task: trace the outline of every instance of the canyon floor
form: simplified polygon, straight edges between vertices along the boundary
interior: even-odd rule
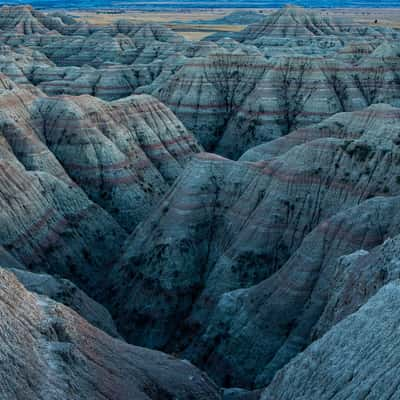
[[[0,400],[345,400],[400,399],[400,52],[400,9],[317,10],[290,6],[274,10],[224,10],[177,13],[45,11],[28,6],[0,6],[0,286]]]

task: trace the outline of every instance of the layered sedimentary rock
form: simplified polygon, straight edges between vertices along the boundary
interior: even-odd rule
[[[183,320],[192,307],[195,300],[203,288],[205,279],[210,267],[221,252],[215,249],[230,242],[229,232],[225,232],[225,237],[218,232],[224,232],[224,215],[238,200],[256,174],[252,168],[245,168],[232,162],[211,154],[201,154],[194,159],[176,182],[171,192],[164,198],[159,207],[144,224],[139,225],[128,240],[122,256],[110,277],[113,286],[110,293],[105,293],[105,298],[110,298],[124,336],[133,342],[152,347],[164,348],[176,333]],[[144,293],[139,296],[133,294]]]
[[[26,90],[16,87],[11,90],[5,90],[0,97],[2,108],[2,135],[9,144],[19,161],[29,170],[39,170],[78,184],[90,198],[108,211],[124,228],[131,230],[144,215],[180,172],[188,157],[200,149],[193,137],[164,105],[149,96],[136,96],[109,103],[88,96],[76,98],[71,97],[49,98],[43,95],[37,96]]]
[[[0,8],[0,35],[2,42],[13,48],[16,52],[29,55],[33,51],[39,54],[46,63],[34,59],[29,63],[20,57],[13,61],[13,70],[9,71],[10,55],[0,64],[0,69],[10,72],[9,77],[23,79],[39,86],[49,94],[90,94],[109,100],[120,98],[132,94],[137,87],[149,84],[160,75],[164,76],[170,74],[174,64],[183,62],[177,55],[183,53],[192,46],[190,42],[162,25],[152,24],[134,24],[123,19],[109,26],[97,26],[77,22],[67,16],[46,15],[29,7],[5,7]]]
[[[334,398],[368,398],[372,399],[393,398],[400,397],[398,376],[395,372],[399,362],[397,349],[399,345],[398,341],[399,317],[400,282],[398,280],[386,285],[359,310],[335,326],[319,340],[314,343],[279,372],[268,388],[261,396],[261,400],[286,400],[293,399],[322,400]]]
[[[275,372],[311,341],[311,328],[323,311],[317,309],[321,304],[317,294],[315,309],[307,304],[315,287],[309,287],[321,274],[321,257],[333,254],[337,257],[365,246],[370,248],[380,244],[389,234],[396,233],[395,210],[399,198],[384,200],[386,196],[399,193],[398,109],[378,104],[359,112],[339,114],[321,124],[288,136],[289,146],[269,145],[273,154],[259,157],[259,162],[234,162],[212,155],[200,155],[187,168],[153,217],[138,227],[127,241],[124,253],[113,273],[113,292],[115,315],[125,337],[134,342],[147,346],[179,350],[209,371],[223,385],[250,386],[267,384]],[[340,235],[336,254],[325,247],[328,243],[335,247],[336,226],[343,225],[342,219],[348,221],[350,233],[357,239],[346,248]],[[384,196],[383,200],[367,202],[363,211],[350,208],[374,196]],[[297,282],[303,303],[291,286],[283,285],[296,277],[303,278]],[[366,216],[352,229],[354,219]],[[381,202],[387,207],[380,214]],[[304,268],[310,268],[309,276],[305,274]],[[338,212],[344,212],[330,222]],[[301,317],[293,322],[294,315]]]
[[[385,42],[375,49],[373,53],[366,56],[355,65],[349,65],[336,60],[317,57],[294,56],[275,57],[268,61],[260,56],[241,54],[212,54],[200,60],[188,62],[165,84],[152,93],[172,109],[190,130],[194,132],[206,149],[211,149],[220,154],[237,159],[246,150],[258,144],[275,139],[303,126],[318,122],[329,116],[339,112],[357,110],[374,103],[388,103],[398,106],[400,97],[399,76],[399,53],[397,45]]]
[[[335,262],[332,268],[333,274],[333,278],[330,283],[327,304],[322,315],[313,330],[312,335],[313,339],[320,337],[332,327],[341,320],[354,312],[379,290],[383,286],[387,283],[400,278],[399,266],[399,235],[387,239],[382,245],[373,248],[369,252],[363,249],[339,258]],[[380,228],[384,230],[384,224],[380,221]]]
[[[0,180],[2,209],[0,240],[3,249],[2,260],[6,267],[24,267],[32,270],[58,274],[71,280],[87,290],[93,295],[100,292],[109,269],[118,256],[127,233],[145,216],[178,174],[187,160],[199,147],[194,139],[166,107],[148,96],[135,96],[111,104],[91,97],[69,98],[47,98],[35,88],[22,88],[2,77],[0,124],[2,176]]]
[[[14,7],[8,6],[2,6],[0,14],[0,31],[9,32],[16,34],[26,35],[45,34],[51,31],[60,31],[67,25],[73,21],[64,18],[48,16],[30,6],[18,6]]]
[[[89,297],[74,284],[70,281],[47,274],[35,273],[19,269],[10,269],[27,290],[42,295],[46,296],[58,302],[63,304],[77,312],[80,316],[93,325],[114,337],[119,337],[116,327],[108,311],[101,305]]]
[[[237,158],[249,147],[274,139],[302,126],[317,122],[338,112],[356,110],[377,102],[399,104],[398,70],[399,62],[399,53],[396,41],[397,32],[376,28],[364,27],[349,20],[340,20],[295,7],[289,7],[272,14],[259,23],[249,27],[235,36],[236,42],[222,39],[217,42],[221,49],[200,60],[189,60],[164,85],[152,92],[168,105],[198,137],[207,150],[212,150],[225,156]],[[248,48],[260,49],[259,54],[253,52],[244,57]],[[339,51],[340,57],[333,56]],[[243,51],[236,55],[238,49]]]
[[[50,95],[67,94],[71,95],[88,94],[107,100],[112,100],[138,93],[152,93],[171,108],[207,150],[236,159],[251,147],[284,135],[297,128],[318,122],[337,112],[356,110],[377,102],[399,105],[399,54],[396,31],[362,26],[353,22],[326,16],[321,17],[311,11],[289,6],[268,16],[259,23],[248,27],[235,40],[224,38],[215,43],[204,41],[193,44],[161,25],[149,24],[133,24],[123,20],[109,26],[94,26],[45,15],[28,8],[5,8],[3,12],[3,39],[11,48],[0,62],[0,69],[21,83],[31,82]],[[29,20],[34,29],[16,29],[20,21]]]
[[[119,22],[106,27],[80,23],[65,15],[46,15],[28,7],[0,8],[0,126],[0,265],[13,269],[21,282],[42,296],[30,295],[10,274],[0,270],[4,315],[2,319],[7,365],[15,366],[11,380],[1,379],[0,390],[10,399],[28,392],[40,399],[44,388],[49,398],[76,397],[77,391],[86,398],[203,399],[220,398],[212,384],[188,363],[113,340],[43,294],[66,304],[100,329],[133,343],[176,353],[207,371],[223,387],[225,399],[258,399],[262,390],[264,399],[331,398],[337,392],[344,398],[350,393],[375,397],[379,353],[396,348],[394,335],[373,339],[373,325],[392,331],[397,323],[397,313],[381,311],[381,304],[397,296],[400,214],[400,90],[398,33],[388,29],[367,27],[292,7],[276,12],[231,38],[191,43],[161,25]],[[379,394],[397,396],[396,388],[387,386]],[[363,391],[361,368],[371,372]],[[373,344],[364,358],[358,355],[368,341]],[[392,380],[389,361],[381,369]],[[331,368],[332,361],[343,360],[343,368]],[[365,318],[370,308],[374,310],[374,321]],[[323,381],[323,391],[309,391]],[[30,338],[28,347],[17,338]],[[109,308],[118,329],[103,305]]]
[[[281,269],[266,280],[255,286],[226,293],[220,299],[218,305],[202,339],[193,346],[195,352],[208,355],[207,364],[224,365],[226,373],[225,377],[235,384],[263,386],[268,384],[276,372],[317,337],[315,326],[323,326],[319,320],[323,314],[328,314],[324,307],[330,308],[329,303],[334,302],[329,298],[339,294],[334,288],[336,274],[344,273],[344,264],[340,264],[341,270],[337,271],[338,257],[362,249],[369,250],[379,245],[387,238],[398,233],[398,198],[377,198],[366,202],[355,208],[344,211],[331,219],[323,222],[303,240],[302,244]],[[240,376],[257,376],[254,382],[241,380]],[[379,276],[380,264],[374,266],[376,272],[370,272],[371,276],[375,274]],[[357,218],[358,224],[354,227],[354,218]],[[212,367],[212,372],[218,371]]]
[[[268,67],[265,58],[242,54],[222,54],[212,54],[205,58],[196,58],[187,63],[168,81],[152,93],[171,108],[189,129],[194,132],[205,148],[210,149],[215,148],[225,131],[228,122],[239,107],[259,82]]]
[[[115,253],[119,251],[120,243],[125,238],[125,232],[113,218],[101,208],[87,198],[85,193],[70,180],[66,181],[47,172],[26,170],[12,152],[3,138],[1,161],[1,201],[2,212],[1,221],[1,244],[7,253],[27,268],[57,273],[78,282],[85,287],[98,290],[99,284],[107,270],[106,265],[112,261]]]
[[[1,397],[6,400],[19,398],[42,399],[59,399],[63,398],[86,399],[136,399],[141,400],[178,398],[183,400],[196,399],[220,399],[218,391],[209,379],[189,363],[161,353],[128,345],[120,340],[114,339],[92,326],[68,308],[45,297],[32,294],[19,283],[13,274],[0,269],[0,306],[2,317],[0,323],[0,335],[3,341],[0,350],[5,367],[0,368],[1,381],[0,386]]]
[[[379,27],[364,26],[347,17],[330,15],[329,12],[317,11],[289,5],[278,10],[268,15],[264,18],[241,31],[232,33],[229,36],[240,42],[247,44],[252,44],[260,48],[265,56],[269,57],[281,54],[326,55],[332,54],[349,45],[371,43],[379,43],[384,39],[394,40],[399,36],[395,30]],[[223,35],[227,36],[227,32],[222,33],[216,33],[205,40],[217,40]]]

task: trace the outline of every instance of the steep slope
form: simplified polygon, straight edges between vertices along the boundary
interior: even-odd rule
[[[47,70],[54,68],[54,64],[49,60],[43,54],[36,50],[32,50],[28,48],[12,48],[6,45],[0,45],[0,72],[19,84],[29,84],[32,77],[36,69],[44,68]]]
[[[29,269],[56,273],[73,280],[90,291],[98,291],[101,286],[101,281],[107,271],[107,266],[119,251],[120,245],[126,234],[115,220],[101,208],[89,200],[83,191],[71,182],[42,171],[29,171],[15,158],[4,139],[2,145],[0,176],[1,195],[0,200],[2,207],[0,241],[5,250],[20,263]]]
[[[230,38],[192,43],[163,26],[120,21],[105,27],[78,23],[64,15],[47,15],[26,7],[0,8],[0,181],[0,266],[12,268],[28,289],[65,303],[101,329],[132,343],[175,353],[205,369],[223,387],[225,399],[253,399],[269,384],[263,395],[266,399],[344,397],[352,391],[362,397],[361,376],[348,359],[332,384],[329,361],[341,343],[350,354],[365,347],[362,336],[343,342],[339,335],[349,335],[346,321],[363,317],[364,307],[378,307],[373,296],[394,288],[390,283],[400,276],[398,266],[400,226],[400,52],[395,30],[368,27],[294,7],[282,9]],[[8,273],[0,271],[4,302],[4,355],[12,380],[0,379],[0,388],[10,399],[28,392],[33,399],[47,398],[76,397],[78,388],[85,398],[202,399],[220,398],[214,388],[191,365],[154,352],[138,349],[109,338],[51,300],[29,294]],[[368,370],[379,358],[374,350],[369,357],[353,359]],[[307,388],[326,377],[325,394]],[[368,322],[359,325],[368,341],[374,326]],[[316,346],[316,368],[304,368]],[[396,315],[388,324],[377,315],[376,325],[395,327]],[[397,344],[391,335],[386,338],[391,351]],[[208,150],[219,154],[203,153],[195,137]],[[299,377],[298,388],[286,385]],[[378,352],[385,341],[375,340]],[[375,387],[371,384],[368,392],[373,399]],[[103,305],[108,307],[119,331]],[[337,360],[345,357],[337,350]]]
[[[259,24],[249,26],[235,40],[223,39],[215,43],[204,41],[194,44],[186,40],[162,25],[150,24],[133,24],[127,21],[119,21],[106,27],[69,23],[53,29],[52,34],[30,32],[17,34],[8,29],[1,34],[4,42],[11,47],[0,62],[0,70],[18,82],[34,84],[50,95],[72,95],[89,94],[107,100],[113,100],[137,93],[152,94],[172,109],[206,149],[236,160],[249,148],[284,135],[298,128],[316,123],[337,112],[357,110],[369,105],[383,102],[398,106],[400,102],[399,53],[395,31],[363,26],[350,21],[319,15],[311,11],[294,7],[287,7],[268,16]],[[55,25],[49,21],[57,18],[17,8],[13,11],[10,26],[28,14],[43,27]]]
[[[313,400],[362,398],[377,399],[390,398],[394,399],[400,397],[398,376],[395,372],[399,362],[397,349],[399,345],[398,341],[400,288],[398,280],[385,286],[358,311],[334,327],[325,335],[297,357],[277,374],[273,381],[262,395],[261,400]]]
[[[73,283],[65,279],[55,277],[47,274],[33,273],[25,270],[17,269],[10,269],[27,290],[50,298],[74,310],[83,318],[93,325],[102,330],[111,336],[115,337],[119,337],[116,327],[108,311],[102,306],[89,297]]]
[[[0,128],[1,152],[0,201],[2,205],[0,241],[2,248],[2,261],[6,267],[24,267],[34,271],[54,273],[71,280],[93,296],[102,291],[109,268],[118,256],[127,231],[132,230],[158,200],[162,193],[179,173],[186,161],[199,147],[193,138],[166,107],[148,96],[138,96],[111,103],[88,97],[72,98],[48,98],[32,87],[22,88],[1,76],[0,103]]]
[[[356,65],[348,65],[337,60],[303,56],[277,57],[267,61],[262,56],[216,53],[195,62],[189,62],[176,72],[170,80],[152,93],[172,109],[188,128],[196,135],[207,150],[214,150],[219,154],[233,158],[238,158],[249,148],[285,135],[298,128],[318,122],[338,112],[357,110],[374,103],[384,102],[398,106],[400,97],[399,74],[399,54],[398,46],[384,43],[371,54],[366,56]]]
[[[120,20],[108,26],[99,26],[81,23],[77,23],[73,20],[51,15],[47,15],[28,6],[7,7],[7,6],[0,7],[0,37],[8,44],[12,46],[24,45],[42,52],[58,66],[82,66],[86,64],[96,67],[108,62],[120,64],[143,63],[149,63],[157,59],[163,59],[184,49],[188,43],[184,38],[161,24],[135,24],[126,20]]]
[[[34,59],[29,61],[9,56],[4,60],[0,60],[0,70],[7,72],[11,61],[13,70],[9,71],[11,79],[15,76],[22,82],[21,74],[27,81],[40,86],[50,94],[92,94],[108,100],[120,98],[132,94],[137,87],[149,84],[161,74],[168,74],[169,67],[181,59],[176,56],[193,47],[191,43],[162,24],[135,24],[125,20],[121,20],[107,26],[99,26],[76,22],[65,15],[47,15],[28,6],[14,7],[0,7],[0,37],[3,44],[7,44],[17,52],[30,55],[33,51],[40,54],[50,65],[38,62]]]
[[[380,132],[391,131],[395,131],[398,124],[398,119],[400,115],[398,108],[382,104],[377,104],[362,110],[350,113],[338,113],[316,125],[311,125],[294,131],[287,135],[275,140],[252,148],[241,156],[240,161],[257,162],[257,163],[270,160],[280,155],[284,154],[293,148],[311,141],[331,137],[352,140],[357,139],[362,136],[364,132],[368,131],[372,132],[376,131]]]
[[[400,277],[399,264],[399,235],[388,239],[381,245],[375,248],[370,251],[362,250],[357,251],[349,255],[341,257],[336,261],[333,267],[334,274],[330,284],[327,304],[321,317],[313,330],[312,335],[313,339],[320,337],[333,326],[344,318],[354,312],[379,290],[383,285]],[[383,223],[381,227],[383,230]]]
[[[31,294],[17,281],[13,274],[0,269],[0,305],[2,317],[0,323],[0,335],[2,339],[0,350],[5,367],[0,369],[0,395],[5,400],[18,398],[49,399],[71,398],[78,399],[110,399],[121,400],[126,399],[149,400],[178,398],[183,400],[196,399],[212,400],[220,398],[217,390],[207,377],[187,362],[179,360],[161,353],[128,345],[121,341],[112,338],[95,328],[69,309],[45,297]]]
[[[345,36],[355,35],[362,36],[368,33],[375,32],[373,28],[366,29],[349,18],[341,16],[336,16],[310,9],[304,8],[298,6],[288,5],[265,17],[263,21],[248,27],[247,32],[243,32],[243,36],[250,40],[263,36],[288,37],[296,37],[305,38],[317,36]]]
[[[178,179],[173,188],[146,222],[138,226],[126,243],[126,247],[120,260],[110,275],[110,280],[113,285],[110,292],[105,294],[104,300],[111,299],[114,311],[123,334],[129,341],[151,347],[164,348],[175,334],[182,334],[177,330],[192,307],[196,298],[201,291],[213,260],[221,253],[220,246],[226,246],[232,235],[227,228],[224,233],[225,224],[229,226],[230,218],[224,224],[225,212],[234,206],[255,175],[253,168],[245,168],[230,161],[211,154],[200,154],[189,165]],[[220,227],[225,236],[218,232]]]
[[[394,40],[398,39],[398,34],[395,30],[359,24],[349,18],[330,14],[329,11],[316,10],[288,5],[268,15],[262,20],[250,25],[242,31],[230,33],[229,36],[240,42],[257,46],[263,53],[267,57],[285,54],[298,55],[331,55],[349,45],[371,43],[379,44],[383,39]],[[227,32],[215,34],[206,38],[206,40],[219,40]]]
[[[140,96],[125,99],[114,103],[108,104],[91,97],[69,98],[40,101],[35,107],[34,117],[40,114],[42,121],[36,121],[36,126],[42,127],[45,142],[57,157],[73,180],[83,188],[90,198],[99,204],[115,217],[126,229],[131,230],[148,212],[151,207],[180,172],[188,157],[200,149],[195,140],[169,110],[159,102],[147,96]]]
[[[366,201],[359,206],[345,211],[318,225],[303,241],[301,245],[281,269],[266,280],[255,286],[226,293],[220,299],[218,305],[201,340],[197,340],[187,352],[201,357],[208,355],[204,361],[210,374],[220,376],[223,367],[225,381],[235,385],[257,386],[261,387],[268,384],[276,372],[317,337],[314,326],[320,326],[319,320],[339,292],[335,288],[335,278],[344,272],[344,263],[337,264],[338,257],[362,249],[370,250],[379,245],[387,238],[399,234],[398,226],[399,216],[398,209],[399,197],[392,198],[378,198]],[[379,280],[381,266],[377,263],[366,274],[372,278],[376,273],[376,278],[371,279],[371,287]],[[359,224],[353,224],[356,217]],[[256,377],[249,380],[245,377]],[[364,299],[368,299],[367,292]]]
[[[49,32],[46,22],[45,16],[41,13],[36,11],[30,6],[15,6],[17,7],[2,6],[0,9],[0,30],[11,32],[18,34],[30,35],[35,34],[45,34]]]
[[[268,66],[265,59],[244,54],[226,54],[220,52],[216,54],[212,54],[205,58],[196,58],[189,61],[167,82],[151,93],[172,109],[190,131],[195,133],[200,142],[207,149],[214,149],[224,132],[225,128],[229,120],[248,95],[260,81]]]
[[[193,137],[164,105],[149,96],[133,96],[110,104],[89,96],[76,98],[71,97],[49,98],[43,95],[36,95],[24,89],[16,87],[1,93],[0,100],[2,106],[1,117],[1,133],[18,159],[22,162],[27,169],[45,171],[70,182],[70,178],[83,189],[90,198],[104,208],[120,222],[126,229],[131,230],[148,211],[179,173],[190,156],[201,149]]]
[[[123,255],[113,272],[113,286],[110,296],[114,299],[113,311],[122,333],[130,340],[141,345],[178,350],[208,370],[221,384],[251,386],[259,374],[257,385],[265,385],[277,370],[308,343],[310,330],[304,329],[301,342],[291,319],[292,312],[303,305],[302,301],[289,300],[291,292],[281,296],[282,282],[289,282],[297,269],[306,268],[296,258],[308,234],[319,226],[324,229],[324,221],[372,197],[400,193],[399,183],[398,109],[380,104],[352,114],[341,114],[326,121],[324,130],[319,126],[312,128],[321,135],[311,135],[310,139],[264,162],[256,163],[234,162],[211,155],[199,155],[187,168],[155,214],[136,229],[126,243]],[[374,208],[368,209],[356,246],[362,246],[368,228],[372,235],[370,246],[379,245],[386,235],[375,235],[370,225],[394,221],[394,208],[388,206],[383,218]],[[239,305],[246,297],[263,300],[246,303],[241,313],[220,295],[236,289],[249,287],[269,278],[259,289],[251,289],[255,296],[244,294],[237,299]],[[312,273],[318,275],[320,264],[317,256],[306,247],[305,257]],[[277,323],[269,326],[262,324],[276,312]],[[321,255],[325,254],[325,243],[320,233],[314,233],[321,242]],[[311,324],[311,317],[305,312],[299,323]],[[269,304],[265,298],[272,290],[269,286],[277,289]],[[352,211],[348,222],[351,226],[359,212]],[[301,288],[300,292],[307,302],[310,293]],[[218,302],[228,306],[213,311]],[[293,328],[293,336],[284,343]],[[243,329],[244,322],[249,325],[248,331]],[[269,361],[269,370],[262,375]],[[354,124],[346,125],[348,120],[354,120]],[[277,352],[283,344],[282,355]],[[314,247],[316,239],[309,239]]]

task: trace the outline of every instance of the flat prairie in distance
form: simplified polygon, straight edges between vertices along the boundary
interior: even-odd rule
[[[162,23],[190,40],[200,40],[207,36],[217,32],[225,32],[240,31],[248,25],[242,24],[226,24],[218,22],[213,23],[214,20],[218,20],[231,14],[237,11],[245,12],[252,11],[267,15],[277,10],[275,9],[214,9],[212,10],[186,9],[177,11],[139,11],[123,10],[119,11],[99,10],[79,10],[75,11],[69,10],[69,13],[80,19],[96,25],[107,25],[115,21],[122,19],[126,19],[133,22],[149,22]],[[333,15],[345,15],[352,18],[361,23],[374,25],[385,26],[400,29],[400,8],[348,8],[344,9],[339,8],[335,9],[321,9],[321,13],[325,13]]]

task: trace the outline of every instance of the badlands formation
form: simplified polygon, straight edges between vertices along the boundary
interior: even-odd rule
[[[399,399],[400,250],[400,32],[289,6],[258,19],[242,31],[213,35],[195,43],[160,24],[135,24],[122,20],[107,26],[90,25],[62,13],[46,14],[27,6],[0,7],[0,356],[0,399],[209,400],[290,400]]]

